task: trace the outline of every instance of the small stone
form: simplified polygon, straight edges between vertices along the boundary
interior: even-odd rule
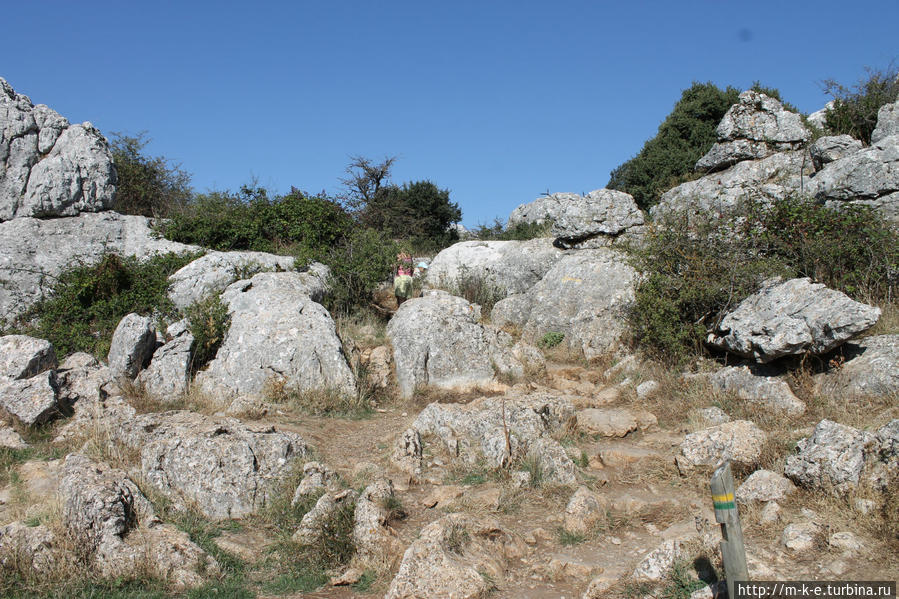
[[[781,540],[784,546],[795,552],[807,552],[814,548],[816,538],[820,533],[820,527],[813,522],[792,523],[784,529]]]
[[[860,551],[863,549],[863,545],[861,541],[854,533],[847,531],[841,531],[833,534],[829,537],[828,542],[831,547],[837,548],[852,553]]]
[[[781,514],[782,510],[779,504],[775,501],[771,501],[765,505],[760,514],[760,521],[763,523],[775,523],[781,519]]]
[[[657,394],[660,388],[660,384],[656,381],[650,379],[649,381],[645,381],[636,387],[636,392],[638,399],[647,399],[652,397]]]

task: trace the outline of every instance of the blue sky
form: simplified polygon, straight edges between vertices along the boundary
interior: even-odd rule
[[[746,88],[755,80],[780,89],[783,97],[805,112],[817,111],[827,100],[820,83],[827,77],[852,84],[864,75],[864,66],[884,67],[899,56],[899,0],[788,2],[671,1],[590,2],[426,1],[90,2],[16,2],[4,7],[4,50],[0,58],[0,76],[36,103],[46,103],[74,122],[89,120],[104,132],[149,133],[149,154],[167,156],[192,174],[195,190],[234,189],[253,180],[281,193],[293,186],[312,192],[336,192],[351,154],[379,158],[396,154],[394,182],[428,179],[451,192],[468,226],[489,222],[547,191],[586,192],[606,185],[610,170],[638,152],[692,80]]]

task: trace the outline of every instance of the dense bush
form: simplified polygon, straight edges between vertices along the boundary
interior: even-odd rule
[[[108,353],[112,334],[122,317],[131,312],[174,316],[175,309],[166,294],[169,276],[186,264],[196,258],[196,254],[177,255],[173,254],[160,255],[142,262],[133,257],[123,258],[115,254],[108,254],[96,265],[80,264],[60,275],[44,300],[34,305],[21,317],[17,332],[49,340],[60,357],[79,351],[84,351],[104,359]]]
[[[472,231],[473,237],[479,240],[516,240],[521,241],[550,236],[553,223],[550,219],[541,224],[536,223],[520,222],[508,227],[497,217],[491,225],[480,225]]]
[[[756,290],[764,279],[774,275],[787,277],[806,276],[862,300],[881,301],[894,296],[899,276],[899,235],[888,227],[874,210],[866,206],[827,207],[797,198],[791,198],[771,205],[752,204],[698,224],[694,216],[672,216],[655,226],[644,247],[634,251],[636,266],[646,274],[636,292],[635,302],[630,314],[631,331],[636,341],[659,358],[677,362],[702,349],[706,332],[727,311]]]
[[[876,127],[878,112],[883,105],[894,102],[899,98],[899,69],[892,67],[882,71],[868,69],[868,77],[851,88],[842,85],[832,80],[825,81],[825,91],[834,98],[834,105],[825,115],[828,132],[835,135],[848,134],[870,145],[871,135]]]
[[[111,152],[118,176],[115,203],[112,209],[120,213],[140,215],[151,217],[164,217],[176,213],[189,203],[191,197],[190,175],[163,157],[149,157],[142,153],[149,140],[145,140],[145,133],[140,133],[135,137],[112,132],[109,140]]]
[[[230,324],[230,319],[227,309],[218,295],[213,294],[200,301],[189,306],[185,309],[185,315],[188,319],[191,333],[193,337],[191,369],[196,372],[214,358],[222,342]]]
[[[647,141],[635,157],[617,167],[611,173],[607,188],[623,191],[633,196],[637,204],[644,210],[656,204],[663,192],[688,179],[696,163],[716,142],[716,128],[726,112],[738,99],[739,91],[732,87],[722,90],[713,84],[694,82],[690,88],[686,89],[672,111],[661,124],[655,137]]]
[[[457,232],[452,226],[461,220],[461,211],[457,204],[450,201],[449,191],[438,187],[430,181],[418,181],[404,184],[402,186],[392,185],[381,187],[360,213],[361,221],[365,225],[386,233],[395,239],[407,240],[418,251],[435,251],[443,248],[458,240]]]
[[[398,247],[385,233],[368,228],[357,227],[340,243],[331,248],[321,259],[331,267],[331,291],[326,299],[325,305],[333,315],[350,313],[356,307],[367,307],[371,300],[372,291],[382,282],[389,280],[395,266]]]

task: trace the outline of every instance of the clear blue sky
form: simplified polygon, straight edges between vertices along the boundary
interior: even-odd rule
[[[293,186],[312,192],[336,192],[350,155],[398,156],[393,181],[429,179],[452,192],[450,197],[461,205],[466,226],[489,222],[546,191],[586,192],[606,185],[610,170],[638,152],[692,80],[746,88],[755,80],[780,89],[784,98],[808,113],[827,102],[819,83],[827,77],[854,84],[864,73],[864,66],[883,67],[899,56],[899,0],[740,2],[719,0],[499,2],[458,0],[416,1],[99,2],[15,1],[5,5],[0,74],[19,92],[48,105],[75,122],[89,120],[104,132],[136,133],[145,129],[153,140],[146,151],[171,158],[192,174],[195,190],[235,189],[253,179],[281,193]]]

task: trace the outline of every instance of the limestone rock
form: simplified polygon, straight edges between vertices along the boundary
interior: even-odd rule
[[[520,539],[504,530],[496,521],[479,519],[463,514],[450,514],[424,527],[419,536],[405,552],[399,569],[386,594],[384,599],[412,599],[422,597],[453,597],[457,599],[479,599],[486,596],[491,588],[488,579],[498,582],[502,581],[511,559],[515,559],[524,554],[524,545]]]
[[[810,133],[802,123],[801,115],[786,110],[778,100],[752,90],[748,90],[740,94],[739,101],[728,110],[716,130],[717,142],[708,153],[696,163],[696,170],[707,171],[719,170],[744,160],[753,160],[767,157],[774,153],[798,149],[811,137]]]
[[[420,476],[422,469],[423,448],[420,434],[415,428],[409,428],[398,438],[394,450],[392,457],[393,461],[400,469],[414,477]]]
[[[496,328],[480,323],[480,307],[465,300],[441,291],[429,291],[419,298],[414,298],[403,303],[388,324],[387,335],[393,347],[398,387],[402,397],[410,398],[417,386],[429,386],[446,389],[465,389],[492,382],[497,375],[524,376],[525,366],[512,353],[513,340],[510,335]]]
[[[429,265],[426,282],[431,287],[450,289],[458,288],[465,279],[482,279],[503,296],[525,292],[538,282],[555,263],[565,255],[563,251],[553,245],[550,237],[525,241],[469,241],[457,243],[439,252]]]
[[[840,135],[838,136],[826,136],[818,139],[810,145],[809,150],[816,171],[820,171],[825,165],[852,154],[862,149],[863,145],[861,142],[848,135]]]
[[[725,460],[730,460],[738,464],[752,465],[757,462],[761,454],[761,449],[768,436],[751,421],[739,420],[715,426],[687,435],[680,447],[680,454],[676,458],[678,468],[683,471],[699,466],[716,466]]]
[[[780,411],[790,415],[796,415],[804,413],[806,409],[805,403],[796,397],[787,383],[782,379],[775,376],[768,376],[763,372],[756,373],[751,367],[745,366],[738,367],[725,367],[710,375],[708,379],[713,386],[726,393],[735,395],[740,399],[751,402],[775,411]]]
[[[862,338],[845,344],[842,349],[842,354],[846,358],[845,362],[819,377],[821,392],[834,396],[858,397],[873,396],[886,396],[899,392],[899,335],[882,335]]]
[[[249,278],[260,272],[294,270],[295,258],[288,256],[280,256],[263,252],[235,251],[230,252],[212,251],[184,266],[169,277],[170,286],[167,294],[178,309],[183,309],[213,294],[219,294],[235,281]],[[315,301],[320,301],[324,292],[324,282],[328,273],[327,267],[314,262],[310,269],[316,280],[310,279],[310,295]]]
[[[660,384],[656,381],[652,380],[648,380],[638,384],[635,390],[638,399],[647,399],[652,397],[660,390]]]
[[[264,272],[229,286],[221,296],[231,318],[230,326],[216,356],[205,371],[198,373],[194,383],[215,397],[233,398],[244,396],[264,397],[267,385],[277,383],[292,391],[329,390],[342,394],[355,395],[356,386],[336,331],[335,323],[325,308],[310,298],[309,294],[319,280],[309,273],[287,272]]]
[[[596,495],[585,487],[581,486],[575,492],[570,499],[566,507],[564,517],[564,529],[572,533],[581,534],[586,534],[606,516],[605,506],[599,501]]]
[[[782,544],[789,550],[799,553],[804,553],[812,550],[815,546],[816,540],[822,532],[822,527],[815,522],[807,521],[808,522],[793,523],[789,524],[783,531],[781,539]]]
[[[544,195],[529,203],[518,206],[509,216],[507,227],[511,228],[521,224],[533,224],[542,225],[556,220],[567,204],[583,199],[576,193],[554,193]]]
[[[357,554],[362,558],[375,558],[389,553],[396,534],[389,525],[390,510],[387,503],[394,498],[394,490],[391,480],[382,478],[367,486],[360,495],[356,503],[354,514],[353,540]]]
[[[694,413],[696,420],[707,427],[714,426],[730,422],[730,416],[719,407],[715,406],[711,406],[706,408],[697,409]]]
[[[150,363],[138,376],[138,380],[148,395],[162,401],[172,401],[187,392],[189,383],[192,357],[192,347],[194,339],[190,331],[188,320],[185,319],[172,324],[167,328],[166,335],[169,339],[166,343],[157,347],[153,353]]]
[[[19,434],[14,429],[0,420],[0,448],[17,449],[25,449],[27,445]]]
[[[502,414],[504,409],[509,433],[513,462],[532,456],[543,468],[545,479],[562,484],[573,484],[575,480],[575,467],[563,448],[550,435],[566,426],[574,416],[574,409],[570,402],[547,394],[535,394],[521,397],[509,396],[504,400],[497,397],[481,398],[464,405],[432,403],[421,412],[411,426],[424,437],[437,437],[453,458],[472,464],[483,456],[489,467],[500,467],[508,462]]]
[[[614,238],[627,230],[644,224],[644,217],[631,196],[624,192],[606,189],[599,189],[591,192],[584,197],[578,196],[562,204],[553,224],[552,233],[556,238],[556,243],[565,248],[602,247],[608,245]]]
[[[522,328],[522,339],[535,343],[548,333],[561,333],[565,335],[562,343],[572,352],[581,353],[588,359],[604,354],[616,344],[626,329],[625,312],[633,300],[637,274],[627,261],[625,256],[612,249],[589,249],[567,255],[554,265],[528,293],[507,298],[495,304],[491,316],[493,323],[499,326],[510,324]]]
[[[339,487],[339,476],[331,469],[321,462],[314,461],[308,462],[303,466],[303,477],[300,483],[296,489],[292,501],[292,505],[298,504],[303,497],[313,494],[323,489],[332,492],[336,492]]]
[[[48,341],[23,335],[8,335],[0,337],[0,381],[4,378],[19,379],[29,378],[49,369],[57,368],[57,361],[54,349]]]
[[[27,379],[0,380],[0,407],[27,427],[44,423],[54,416],[60,413],[60,408],[57,395],[58,383],[55,371],[51,370]]]
[[[38,573],[45,572],[54,566],[54,556],[53,552],[55,536],[51,530],[45,525],[29,526],[20,521],[16,521],[0,527],[0,566],[25,569],[21,566],[27,566]],[[26,564],[22,564],[22,560],[26,560]]]
[[[132,313],[122,318],[116,328],[112,338],[108,358],[110,370],[113,376],[134,379],[137,375],[149,362],[156,348],[156,330],[151,318]]]
[[[578,429],[584,433],[606,437],[623,437],[634,431],[649,429],[657,423],[655,416],[645,411],[634,411],[624,408],[590,408],[579,411],[576,416]]]
[[[796,490],[792,482],[780,474],[767,470],[757,470],[748,477],[736,490],[735,496],[738,502],[767,502],[779,500]]]
[[[681,541],[676,540],[667,540],[662,543],[655,549],[644,557],[638,565],[632,575],[634,579],[642,581],[660,581],[668,574],[677,558],[680,556],[683,550]]]
[[[0,223],[0,319],[11,319],[22,312],[42,297],[55,277],[68,268],[82,264],[97,263],[105,253],[116,253],[123,256],[136,256],[142,259],[169,252],[184,253],[198,251],[198,247],[174,242],[159,238],[150,228],[150,221],[147,217],[120,215],[113,211],[94,214],[84,213],[76,217],[47,219],[19,218]]]
[[[74,216],[82,212],[95,212],[109,209],[115,197],[116,173],[106,139],[88,122],[74,126],[57,113],[44,105],[34,106],[28,97],[15,92],[7,82],[0,77],[0,222],[20,217]]]
[[[891,136],[899,135],[899,99],[894,103],[884,105],[879,109],[877,123],[871,137],[872,144],[875,144]]]
[[[798,484],[815,489],[845,491],[859,483],[866,460],[870,459],[875,450],[877,439],[873,434],[828,420],[823,420],[816,426],[812,436],[797,443],[798,454],[788,457],[784,469],[784,474]]]
[[[709,345],[766,363],[781,357],[806,353],[819,354],[826,353],[857,334],[873,326],[880,316],[880,309],[854,301],[842,293],[812,282],[807,277],[785,281],[773,279],[765,283],[759,291],[744,300],[723,318],[717,328],[709,334],[707,341]]]
[[[319,498],[314,506],[303,517],[299,527],[292,537],[294,541],[302,545],[311,545],[316,543],[326,531],[329,523],[335,516],[338,510],[352,510],[357,500],[357,493],[351,489],[334,493],[327,492]]]
[[[366,368],[368,383],[377,389],[385,389],[390,386],[392,378],[392,352],[390,347],[386,345],[382,345],[374,348],[369,348],[362,351],[360,355],[360,361]]]

